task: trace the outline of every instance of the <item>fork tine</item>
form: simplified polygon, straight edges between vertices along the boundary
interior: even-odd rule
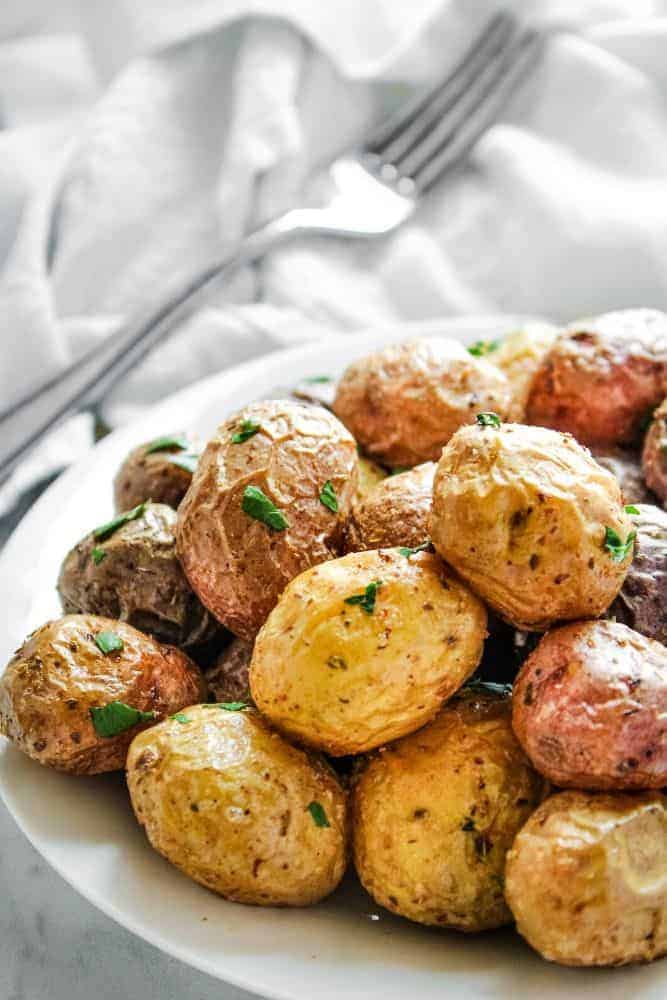
[[[435,102],[441,103],[443,99],[447,99],[452,91],[458,95],[476,75],[480,64],[489,49],[509,32],[515,23],[514,17],[506,12],[500,12],[493,17],[456,65],[425,94],[421,94],[401,108],[380,125],[364,145],[364,152],[380,156],[384,160],[392,159],[389,146],[404,135],[406,130],[419,123]]]
[[[544,38],[536,31],[530,30],[521,35],[502,63],[502,70],[480,94],[467,119],[462,121],[454,134],[449,129],[436,147],[434,143],[429,143],[430,149],[411,176],[417,190],[423,193],[447,171],[458,165],[465,157],[481,136],[496,119],[541,51]]]

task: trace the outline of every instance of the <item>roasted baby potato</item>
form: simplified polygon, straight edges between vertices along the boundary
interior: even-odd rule
[[[534,377],[528,401],[526,422],[570,432],[583,444],[602,446],[616,446],[636,441],[647,413],[661,401],[667,391],[667,315],[654,309],[627,309],[572,324],[555,342]]]
[[[252,645],[239,639],[234,639],[219,655],[211,668],[205,671],[206,682],[216,702],[232,702],[241,700],[248,701],[250,697],[249,676],[249,666],[252,654]]]
[[[631,516],[637,534],[634,545],[634,557],[619,594],[608,610],[608,616],[631,627],[643,635],[667,645],[667,512],[655,506],[642,504],[636,507],[639,513]]]
[[[545,959],[571,966],[605,966],[650,961],[667,953],[667,811],[665,798],[661,793],[617,794],[592,794],[579,791],[565,791],[546,800],[530,817],[517,836],[507,857],[505,894],[520,933]]]
[[[666,398],[654,413],[645,438],[642,454],[642,471],[647,484],[663,504],[667,504],[667,400]]]
[[[208,608],[232,633],[251,643],[288,581],[310,566],[333,557],[342,543],[344,524],[357,486],[357,450],[354,440],[338,420],[324,409],[292,401],[268,401],[251,404],[220,427],[202,456],[190,490],[179,508],[177,538],[179,555],[191,585]]]
[[[368,455],[391,467],[402,466],[408,467],[438,459],[443,446],[460,425],[471,422],[478,410],[491,410],[505,417],[511,405],[511,388],[502,372],[485,360],[472,356],[460,342],[442,338],[419,339],[385,348],[352,364],[340,379],[334,404],[334,411],[351,431]]]
[[[62,565],[57,586],[64,612],[94,614],[120,619],[164,642],[186,647],[209,640],[219,627],[212,615],[205,609],[189,585],[176,554],[175,532],[177,516],[173,509],[163,504],[145,503],[85,536],[67,555]]]
[[[30,635],[13,657],[0,680],[0,731],[27,755],[49,767],[81,776],[122,769],[128,748],[139,724],[156,721],[205,696],[207,688],[197,667],[182,651],[160,644],[123,622],[91,615],[70,615],[50,622]]]
[[[432,492],[436,463],[428,462],[407,471],[385,479],[358,502],[354,504],[347,527],[346,542],[346,551],[356,551],[397,546],[412,547],[419,546],[428,540],[429,532],[428,521],[432,503]]]
[[[592,449],[593,456],[598,463],[614,475],[618,482],[624,502],[628,504],[652,504],[656,502],[656,497],[647,486],[642,471],[640,453],[633,449],[616,449],[606,450]]]
[[[381,482],[388,476],[388,471],[375,462],[363,456],[359,456],[358,465],[358,481],[355,502],[359,502]]]
[[[233,901],[256,905],[303,906],[317,902],[335,889],[345,870],[347,858],[346,795],[326,762],[286,743],[253,709],[233,710],[217,705],[192,706],[133,740],[127,760],[127,779],[133,808],[153,847],[194,880]]]
[[[541,631],[557,621],[593,617],[605,611],[621,587],[632,556],[632,524],[622,505],[619,487],[614,477],[593,460],[590,453],[568,435],[542,428],[514,424],[477,426],[460,428],[443,451],[435,476],[430,536],[437,551],[503,619],[520,629]]]
[[[380,905],[414,921],[472,932],[498,927],[512,921],[503,894],[505,856],[516,833],[542,798],[543,782],[530,766],[511,731],[509,699],[463,692],[449,702],[429,725],[374,755],[353,788],[353,839],[355,867],[365,888]]]
[[[158,438],[140,445],[128,454],[114,479],[114,501],[116,512],[126,511],[149,499],[176,509],[189,488],[200,451],[199,444],[190,436],[181,433]]]
[[[506,335],[496,348],[496,342],[475,345],[469,350],[479,350],[482,355],[488,356],[488,360],[499,367],[508,379],[512,392],[512,405],[508,417],[517,422],[522,422],[525,417],[526,406],[533,378],[559,333],[559,329],[551,324],[538,322],[534,322]]]
[[[435,715],[442,702],[459,688],[476,667],[481,655],[486,626],[485,607],[456,579],[434,554],[424,552],[408,557],[393,549],[355,553],[310,569],[289,584],[257,638],[250,667],[251,692],[258,707],[280,729],[304,743],[337,756],[360,753],[416,730]]]
[[[608,621],[589,621],[558,628],[546,634],[522,667],[514,683],[512,724],[516,735],[535,768],[557,786],[593,790],[626,790],[660,788],[667,785],[667,742],[665,738],[665,706],[667,702],[667,648],[619,623]]]

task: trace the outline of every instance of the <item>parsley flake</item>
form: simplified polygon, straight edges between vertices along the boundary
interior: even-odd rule
[[[636,531],[631,531],[624,543],[621,538],[613,528],[606,525],[603,546],[610,554],[612,561],[616,563],[622,563],[631,551],[636,537]]]
[[[232,701],[234,702],[218,703],[217,707],[222,710],[232,712],[241,711],[250,707],[248,703],[243,701]]]
[[[624,508],[625,512],[631,515],[640,515],[640,512],[637,506],[633,505],[626,505]]]
[[[151,442],[145,450],[146,455],[162,451],[166,451],[173,448],[182,451],[187,451],[189,444],[187,440],[181,436],[168,435],[158,438]]]
[[[265,524],[273,530],[278,531],[286,529],[289,523],[284,515],[263,492],[260,488],[253,486],[247,486],[244,491],[242,502],[242,510],[251,517]]]
[[[232,435],[231,442],[235,444],[242,443],[251,438],[261,430],[260,424],[248,419],[243,419],[240,424],[238,431]]]
[[[94,565],[98,565],[106,558],[107,554],[105,550],[98,546],[94,546],[91,552],[91,557]]]
[[[113,652],[123,651],[124,645],[123,641],[114,631],[106,630],[98,633],[94,638],[95,643],[102,653],[106,655]]]
[[[333,381],[332,376],[326,375],[316,375],[314,376],[310,376],[303,379],[302,378],[302,382],[313,384],[320,384],[329,383]]]
[[[192,453],[169,455],[169,461],[173,464],[193,475],[195,471],[199,460],[199,455]]]
[[[321,490],[319,497],[321,503],[334,513],[338,513],[339,510],[337,497],[331,480],[327,480]]]
[[[324,808],[320,802],[316,801],[311,801],[307,807],[307,810],[310,814],[316,826],[320,828],[331,827]]]
[[[108,522],[93,530],[93,536],[96,541],[104,541],[110,537],[121,527],[127,523],[139,518],[144,514],[147,502],[146,500],[129,511],[121,514],[117,516]]]
[[[468,347],[468,352],[475,357],[482,357],[497,350],[501,344],[501,340],[491,340],[489,341],[479,340]]]
[[[399,554],[407,558],[420,552],[427,551],[431,548],[432,543],[428,540],[417,547],[399,547],[398,550]]]
[[[481,412],[476,415],[477,424],[483,427],[491,427],[498,428],[502,425],[499,416],[492,412]]]
[[[190,717],[181,712],[177,712],[169,718],[182,724],[185,724],[191,721]]]
[[[131,728],[139,723],[151,721],[155,718],[155,713],[151,711],[145,712],[118,701],[113,701],[103,707],[90,709],[90,714],[96,733],[103,737],[113,737]]]
[[[377,591],[382,585],[382,580],[377,580],[368,584],[363,594],[354,595],[344,599],[344,603],[351,605],[359,605],[364,612],[369,615],[373,614],[375,607]]]

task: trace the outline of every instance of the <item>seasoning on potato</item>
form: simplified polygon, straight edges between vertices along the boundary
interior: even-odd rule
[[[432,492],[436,463],[429,462],[385,479],[353,506],[346,532],[346,551],[357,551],[398,546],[414,547],[423,544],[429,537],[429,519],[432,502]]]
[[[249,675],[249,666],[252,654],[252,645],[239,639],[234,639],[218,656],[211,668],[205,670],[205,678],[212,695],[217,702],[226,702],[250,699]]]
[[[542,631],[557,621],[594,617],[605,611],[620,589],[630,564],[635,533],[631,518],[624,510],[618,483],[571,436],[543,428],[501,423],[493,415],[481,414],[477,425],[459,429],[444,450],[435,475],[430,535],[437,551],[501,617],[519,629]]]
[[[190,489],[179,509],[177,540],[179,555],[190,584],[215,617],[237,636],[251,643],[288,581],[310,566],[335,556],[342,542],[344,524],[357,484],[357,448],[353,439],[336,417],[323,409],[292,401],[266,401],[252,404],[223,424],[205,449]],[[257,430],[245,437],[243,427],[251,424]]]
[[[393,345],[350,365],[339,382],[333,410],[351,431],[366,453],[386,465],[410,467],[428,461],[437,461],[443,446],[460,426],[472,422],[478,410],[491,410],[505,416],[510,411],[512,395],[510,385],[501,371],[484,359],[472,356],[460,342],[443,338],[429,338]]]
[[[68,554],[62,564],[57,586],[64,612],[95,614],[122,620],[164,642],[186,647],[208,641],[220,627],[214,618],[203,606],[189,585],[176,554],[176,512],[167,505],[147,502],[90,532]]]
[[[526,422],[572,433],[583,445],[612,446],[634,443],[640,434],[647,412],[659,404],[667,392],[667,314],[651,309],[626,309],[574,323],[556,340],[533,379],[527,406]]]
[[[667,747],[665,713],[667,702],[667,648],[619,623],[608,621],[592,621],[563,626],[548,633],[524,664],[515,680],[513,698],[513,727],[519,741],[536,769],[559,787],[594,790],[626,790],[660,788],[667,785]]]
[[[118,512],[126,511],[147,500],[177,508],[188,489],[198,460],[200,446],[192,436],[180,433],[163,435],[140,445],[128,454],[114,479],[114,497],[115,507]]]
[[[404,554],[396,548],[351,554],[323,564],[300,575],[287,587],[256,640],[250,668],[251,693],[258,707],[278,728],[302,742],[336,756],[364,752],[420,728],[435,715],[441,704],[471,676],[480,658],[486,631],[486,612],[480,601],[431,553]]]
[[[307,906],[334,891],[345,870],[348,855],[346,795],[325,760],[287,744],[255,710],[238,704],[192,706],[133,740],[127,760],[127,779],[133,808],[153,847],[195,881],[231,900],[248,904],[280,906]]]
[[[624,623],[643,635],[667,645],[667,512],[658,507],[647,504],[638,504],[631,516],[636,536],[634,544],[634,557],[619,593],[607,612],[607,616]]]
[[[519,829],[542,798],[544,783],[529,764],[511,730],[509,699],[463,689],[462,696],[452,699],[429,725],[378,752],[370,761],[353,787],[353,841],[355,866],[365,888],[380,905],[414,921],[471,932],[499,927],[512,921],[503,893],[505,855]]]
[[[661,793],[615,794],[593,794],[580,791],[564,791],[543,802],[520,830],[507,857],[505,894],[520,934],[547,960],[571,966],[611,966],[655,960],[667,952],[667,801]]]
[[[123,622],[91,615],[69,615],[46,624],[29,636],[13,657],[0,680],[0,732],[25,753],[44,765],[73,774],[90,775],[123,768],[127,749],[139,725],[154,722],[205,696],[206,686],[198,669],[181,650],[162,645]]]
[[[526,323],[522,328],[511,332],[498,341],[483,342],[481,347],[482,355],[502,370],[509,382],[512,392],[512,405],[508,417],[516,422],[524,421],[527,402],[533,378],[559,333],[559,329],[551,324],[539,322]],[[490,345],[490,349],[485,349],[484,344]],[[475,351],[474,344],[469,350]]]
[[[642,469],[645,480],[649,488],[653,491],[663,504],[667,503],[667,397],[654,412],[645,437],[642,454]]]

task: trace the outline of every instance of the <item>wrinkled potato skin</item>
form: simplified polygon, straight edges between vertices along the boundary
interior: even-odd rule
[[[391,476],[375,487],[358,503],[354,505],[347,528],[346,551],[357,551],[398,546],[415,547],[427,541],[429,536],[429,518],[431,509],[433,481],[436,465],[430,461],[403,473]]]
[[[9,663],[0,681],[0,731],[26,754],[44,765],[76,775],[90,775],[124,768],[128,746],[140,727],[134,727],[114,737],[101,737],[96,733],[89,710],[118,700],[142,711],[154,711],[158,720],[205,696],[206,686],[197,667],[184,653],[172,647],[162,646],[125,623],[91,615],[70,615],[48,623],[30,635]],[[104,655],[95,645],[94,635],[106,630],[114,631],[124,642],[123,651]]]
[[[655,412],[645,438],[642,454],[642,471],[647,484],[663,504],[667,504],[667,399],[665,399]]]
[[[381,906],[420,923],[473,932],[499,927],[512,921],[502,890],[506,854],[515,835],[542,797],[543,781],[532,769],[511,732],[509,699],[469,695],[451,700],[428,726],[375,754],[353,789],[353,843],[355,867],[365,888]]]
[[[619,594],[608,610],[607,615],[629,626],[645,636],[667,645],[667,512],[653,505],[642,504],[637,507],[640,513],[631,517],[637,534],[634,546],[634,556]]]
[[[129,751],[126,774],[133,808],[153,847],[195,881],[233,901],[254,905],[305,906],[317,902],[335,889],[346,869],[348,836],[345,793],[324,761],[288,744],[253,710],[230,712],[213,707],[195,706],[183,710],[188,722],[168,720],[135,738]],[[313,800],[323,805],[330,827],[317,827],[307,808]]]
[[[664,796],[653,791],[637,794],[594,794],[578,791],[565,791],[548,798],[532,815],[517,836],[507,857],[505,894],[521,935],[547,960],[570,966],[614,966],[656,959],[667,953],[667,810]]]
[[[565,788],[629,791],[667,786],[667,726],[664,709],[667,696],[667,649],[624,625],[609,621],[590,621],[558,628],[546,634],[522,667],[514,683],[512,721],[515,734],[535,768],[557,786]]]
[[[192,474],[173,462],[173,458],[185,453],[177,448],[146,454],[153,441],[140,445],[130,452],[120,467],[114,481],[114,502],[116,512],[124,512],[149,499],[176,509],[190,486]],[[198,454],[200,450],[199,444],[185,434],[178,434],[189,443],[188,453]]]
[[[647,412],[662,400],[667,390],[667,315],[656,310],[630,309],[610,313],[571,325],[554,344],[534,377],[528,402],[526,422],[572,433],[584,445],[613,446],[631,443],[637,439]]]
[[[204,451],[190,489],[179,509],[177,536],[178,551],[188,579],[204,604],[235,635],[251,643],[287,583],[307,567],[333,557],[341,547],[344,525],[357,485],[357,451],[355,442],[339,421],[324,409],[292,401],[254,402],[221,426]],[[275,531],[244,513],[241,506],[243,493],[247,485],[259,486],[290,522],[287,530]],[[240,445],[231,441],[243,419],[261,424],[261,431]],[[333,482],[339,509],[337,515],[323,505],[318,497],[327,479]]]
[[[252,654],[253,645],[238,639],[234,639],[227,648],[222,651],[211,668],[205,671],[205,675],[208,686],[216,702],[248,701],[250,697],[249,674],[249,666]]]
[[[167,505],[148,503],[142,516],[125,524],[104,541],[96,541],[93,533],[86,536],[68,554],[62,564],[57,586],[65,614],[95,614],[124,621],[164,642],[186,647],[209,640],[218,628],[217,622],[205,609],[189,585],[176,554],[175,530],[177,517],[175,511]],[[106,554],[100,563],[95,564],[92,558],[92,548],[100,548]]]
[[[541,631],[558,621],[594,617],[604,612],[619,591],[631,560],[631,553],[618,564],[604,548],[605,526],[615,529],[624,541],[632,529],[631,519],[623,510],[618,483],[570,436],[543,428],[509,424],[499,427],[463,427],[445,447],[435,475],[430,537],[439,553],[499,615],[518,629]]]
[[[335,756],[364,752],[417,729],[435,716],[443,701],[462,685],[480,661],[486,627],[486,610],[432,553],[423,553],[407,558],[390,549],[351,554],[308,570],[289,585],[256,640],[250,670],[251,691],[256,705],[277,727],[299,741]],[[372,615],[359,606],[346,604],[344,599],[364,592],[368,583],[382,579]]]
[[[652,504],[656,502],[656,497],[647,486],[643,476],[640,455],[637,451],[620,449],[604,450],[592,449],[593,456],[598,463],[614,475],[618,481],[624,503],[632,504]]]
[[[355,498],[355,503],[359,502],[366,496],[381,482],[388,477],[388,471],[373,461],[361,455],[358,462],[358,479],[357,490]]]
[[[460,426],[473,420],[478,411],[494,411],[504,418],[511,406],[511,390],[505,375],[487,361],[473,357],[460,342],[441,338],[415,340],[385,348],[350,365],[339,382],[333,410],[349,429],[368,455],[391,467],[403,466],[410,467],[428,461],[437,461],[443,446]]]
[[[558,327],[545,323],[527,323],[523,328],[510,333],[503,338],[498,349],[488,354],[488,360],[500,368],[508,380],[512,390],[512,406],[507,418],[520,423],[524,420],[528,398],[533,378],[559,333]]]

